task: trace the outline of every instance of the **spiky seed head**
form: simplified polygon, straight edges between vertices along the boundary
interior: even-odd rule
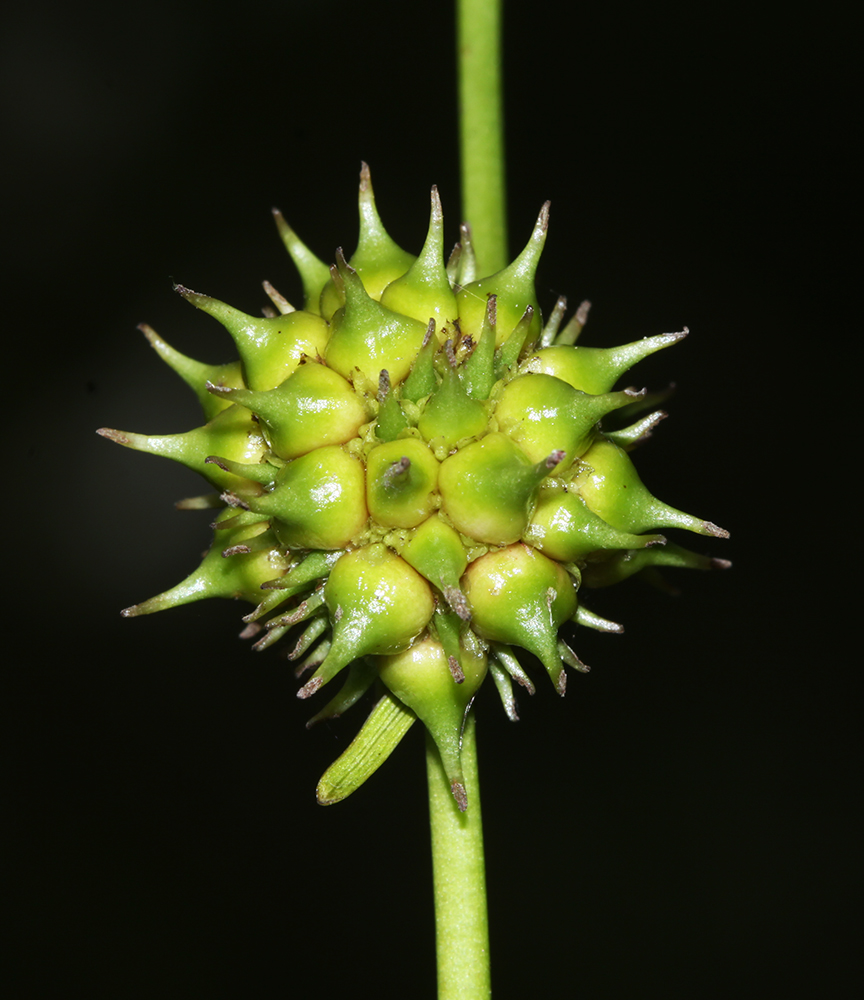
[[[302,278],[305,307],[297,310],[267,281],[267,316],[254,318],[208,296],[177,286],[182,297],[223,324],[235,342],[240,359],[213,367],[187,358],[144,325],[149,343],[195,392],[205,414],[202,427],[175,435],[150,436],[102,428],[100,434],[124,446],[172,458],[201,473],[218,493],[184,502],[190,508],[219,504],[213,545],[197,570],[174,588],[123,612],[131,617],[213,596],[239,598],[257,605],[245,620],[259,650],[281,642],[304,682],[298,694],[307,699],[340,674],[343,686],[310,721],[336,717],[381,681],[385,691],[357,738],[321,782],[318,800],[331,803],[355,790],[419,717],[437,744],[459,808],[466,808],[459,743],[467,709],[488,672],[511,720],[518,717],[512,683],[535,690],[516,651],[538,659],[562,695],[568,668],[587,670],[561,633],[576,624],[614,633],[622,629],[584,606],[581,587],[603,587],[662,566],[708,569],[729,565],[665,541],[667,528],[726,538],[726,531],[657,500],[643,484],[628,453],[666,414],[655,409],[660,397],[614,386],[637,361],[684,338],[687,329],[610,348],[575,346],[589,313],[585,301],[565,323],[566,299],[560,298],[544,326],[534,277],[548,230],[549,206],[544,204],[525,248],[510,265],[494,275],[477,276],[468,224],[454,253],[444,254],[444,217],[437,189],[432,190],[429,229],[417,258],[396,245],[383,227],[365,163],[359,193],[360,237],[351,258],[338,249],[331,267],[316,257],[274,209],[278,231]]]

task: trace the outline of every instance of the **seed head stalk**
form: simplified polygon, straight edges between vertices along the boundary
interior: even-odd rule
[[[473,711],[468,714],[462,738],[462,751],[467,807],[463,812],[456,803],[435,742],[427,733],[426,748],[434,883],[438,1000],[489,1000],[491,985],[485,867],[476,747],[476,725]],[[470,225],[480,273],[490,274],[506,267],[507,259],[501,65],[501,0],[457,0],[457,30],[461,174],[463,217]]]
[[[502,31],[501,0],[457,0],[457,39],[458,57],[461,181],[464,219],[471,224],[479,274],[493,274],[507,265],[507,241],[503,121],[501,37]]]
[[[463,733],[462,756],[468,807],[463,813],[457,807],[434,740],[427,734],[426,747],[432,842],[434,893],[435,897],[438,1000],[486,1000],[491,993],[484,855],[477,764],[474,712],[470,712]]]

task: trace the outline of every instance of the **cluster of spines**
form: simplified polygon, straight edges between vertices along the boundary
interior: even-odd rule
[[[196,572],[172,590],[123,612],[138,615],[210,596],[241,597],[256,604],[244,631],[263,650],[294,629],[300,633],[289,653],[299,676],[314,671],[298,694],[306,698],[347,667],[344,686],[310,723],[346,711],[380,676],[433,730],[459,800],[458,723],[488,667],[510,719],[517,718],[511,682],[534,689],[513,649],[520,646],[538,657],[562,695],[567,681],[564,666],[588,670],[557,632],[566,621],[614,633],[623,629],[591,612],[577,599],[578,587],[607,585],[664,564],[704,569],[726,565],[670,544],[649,529],[674,526],[721,537],[726,532],[659,502],[643,487],[626,453],[666,415],[657,409],[616,432],[598,433],[599,420],[614,411],[634,417],[652,401],[644,391],[612,391],[620,375],[642,358],[681,339],[688,331],[651,337],[614,349],[573,348],[589,313],[586,301],[563,327],[567,300],[560,298],[543,326],[533,281],[549,222],[544,204],[526,248],[504,272],[477,280],[468,226],[446,264],[443,255],[443,214],[434,187],[428,238],[416,259],[397,246],[383,229],[365,166],[360,185],[360,241],[349,263],[340,249],[331,269],[314,256],[274,209],[278,230],[302,277],[306,305],[298,311],[267,281],[263,286],[272,304],[259,319],[178,285],[177,292],[228,328],[241,361],[215,367],[179,354],[148,327],[141,328],[156,351],[196,392],[208,423],[186,434],[154,437],[103,429],[99,432],[123,445],[173,458],[203,474],[219,493],[184,502],[184,507],[225,505],[214,523],[215,543]],[[404,659],[412,651],[445,665],[459,696],[445,700],[445,723],[406,687]],[[369,615],[370,581],[391,593],[378,618]],[[328,506],[314,499],[328,490],[341,496]]]

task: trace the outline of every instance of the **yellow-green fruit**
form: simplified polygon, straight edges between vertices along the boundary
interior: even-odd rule
[[[593,512],[583,498],[575,491],[568,492],[562,491],[550,492],[541,497],[521,539],[551,558],[566,563],[576,562],[601,551],[630,551],[654,544],[663,544],[665,540],[661,534],[638,535],[615,528]]]
[[[439,464],[426,445],[416,438],[405,438],[374,446],[367,456],[367,503],[372,518],[380,525],[388,527],[412,528],[424,521],[437,505],[437,484]]]
[[[351,642],[357,641],[363,653],[385,654],[399,652],[408,647],[427,624],[434,609],[434,601],[428,583],[397,555],[380,542],[350,551],[336,563],[324,587],[324,597],[339,635],[349,637]]]
[[[471,564],[465,575],[464,588],[474,628],[481,636],[489,641],[519,646],[528,650],[540,659],[561,692],[563,672],[557,637],[559,627],[574,615],[577,607],[576,584],[562,565],[523,543],[518,543],[486,554]]]
[[[339,446],[326,446],[315,450],[289,463],[275,476],[273,490],[246,502],[251,509],[272,519],[273,528],[285,547],[291,549],[341,549],[363,530],[367,518],[363,464]]]
[[[487,658],[482,652],[461,650],[460,661],[455,667],[442,644],[428,636],[419,640],[402,653],[379,658],[377,662],[380,677],[389,690],[417,715],[430,732],[439,750],[455,796],[461,806],[466,800],[460,760],[460,743],[466,712],[487,671]]]
[[[532,461],[539,462],[556,449],[564,452],[564,457],[552,472],[560,472],[572,465],[573,459],[580,456],[590,447],[595,435],[595,428],[603,416],[634,401],[637,395],[629,391],[599,395],[590,395],[575,389],[554,376],[542,374],[517,376],[506,385],[495,408],[495,415],[499,428],[506,433]]]
[[[365,164],[360,176],[360,240],[349,258],[338,248],[326,263],[311,251],[275,211],[279,233],[300,274],[305,308],[296,311],[267,281],[263,284],[271,304],[260,319],[178,285],[179,294],[225,326],[240,358],[215,366],[189,359],[143,326],[152,347],[188,383],[205,410],[202,427],[177,435],[145,436],[103,428],[99,433],[125,446],[172,458],[203,474],[212,491],[182,503],[187,508],[218,507],[215,542],[198,569],[178,586],[127,611],[132,616],[211,596],[241,597],[258,605],[245,619],[260,651],[283,639],[299,675],[310,672],[299,694],[308,697],[341,673],[344,683],[312,720],[340,715],[380,681],[389,691],[347,752],[339,774],[353,775],[363,761],[383,759],[416,715],[425,723],[438,746],[460,808],[465,806],[458,746],[467,707],[488,671],[511,719],[516,716],[511,680],[534,691],[517,650],[537,656],[562,694],[567,666],[584,669],[566,640],[576,624],[611,632],[621,629],[579,604],[579,584],[602,587],[661,566],[708,568],[724,564],[665,542],[656,529],[678,528],[720,537],[726,532],[658,501],[645,489],[626,451],[645,437],[660,415],[639,418],[644,393],[614,388],[618,378],[643,357],[680,340],[687,331],[650,337],[615,348],[585,348],[574,343],[588,316],[585,302],[562,328],[566,302],[561,298],[544,325],[534,279],[548,228],[548,204],[543,206],[526,246],[509,266],[492,275],[476,275],[470,246],[445,251],[443,211],[433,188],[428,232],[417,256],[396,245],[383,226]]]
[[[457,531],[440,517],[434,514],[411,532],[399,551],[402,557],[440,590],[449,604],[464,618],[469,616],[462,611],[463,605],[459,597],[459,583],[467,565],[467,555],[465,547]],[[454,600],[459,606],[454,608]]]
[[[301,697],[308,697],[350,663],[363,656],[393,654],[408,649],[430,621],[434,610],[434,600],[427,581],[383,544],[377,543],[347,552],[334,566],[323,589],[323,595],[333,626],[333,638],[326,657],[311,679],[300,691]]]
[[[458,530],[476,541],[496,545],[506,545],[518,539],[526,527],[542,480],[550,470],[538,469],[518,446],[502,433],[489,433],[481,440],[467,446],[443,462],[438,475],[444,511]]]
[[[636,533],[658,528],[682,528],[702,534],[726,537],[727,533],[710,522],[704,521],[676,509],[654,498],[641,481],[627,452],[612,442],[600,437],[583,456],[584,467],[578,474],[575,484],[580,494],[593,511],[615,528]]]
[[[255,413],[263,429],[273,455],[281,459],[290,460],[326,445],[346,443],[356,437],[360,428],[368,419],[367,410],[347,380],[325,365],[309,362],[299,367],[276,388],[263,392],[212,387],[210,391],[240,404]]]

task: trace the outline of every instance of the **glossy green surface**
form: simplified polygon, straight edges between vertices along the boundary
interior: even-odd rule
[[[526,545],[519,543],[486,554],[471,564],[463,580],[465,593],[472,616],[472,625],[481,636],[490,641],[521,646],[538,656],[557,685],[563,670],[557,648],[557,633],[559,626],[574,615],[577,604],[576,591],[573,581],[561,565]]]
[[[613,527],[592,511],[578,493],[559,491],[541,496],[529,524],[522,537],[523,541],[535,547],[551,558],[564,562],[574,562],[601,550],[631,550],[662,541],[662,535],[639,535],[623,531]]]
[[[443,461],[439,474],[439,483],[444,509],[456,529],[478,541],[504,546],[519,539],[528,523],[531,511],[542,477],[522,451],[505,435],[495,432],[468,446]]]
[[[365,478],[362,463],[337,445],[318,449],[289,463],[278,475],[276,489],[248,502],[251,508],[274,519],[273,526],[282,544],[291,549],[341,549],[363,529],[368,515],[365,502]]]
[[[427,446],[417,438],[404,438],[376,446],[368,453],[366,482],[368,507],[371,515],[377,523],[386,527],[413,528],[428,518],[437,505],[436,492],[439,464]]]
[[[271,448],[277,457],[287,460],[298,457],[322,446],[346,443],[356,436],[360,428],[368,419],[367,410],[349,382],[324,364],[309,362],[299,367],[277,387],[267,392],[252,392],[241,390],[230,392],[229,397],[257,414]]]
[[[644,487],[627,452],[648,437],[663,414],[656,409],[663,398],[612,389],[617,379],[640,359],[683,338],[685,330],[609,348],[573,347],[589,315],[587,302],[565,323],[566,301],[560,298],[544,326],[534,280],[549,221],[544,204],[524,251],[493,274],[479,272],[469,227],[450,258],[439,196],[433,188],[428,234],[417,258],[397,245],[382,224],[365,164],[359,190],[360,234],[355,252],[334,251],[332,267],[311,253],[277,210],[275,223],[303,281],[304,310],[296,310],[268,282],[263,285],[271,304],[259,318],[178,285],[181,296],[222,323],[235,342],[240,361],[210,366],[186,357],[147,327],[142,328],[156,352],[187,382],[201,403],[207,423],[184,434],[150,436],[103,429],[101,434],[125,446],[174,459],[203,474],[211,492],[182,502],[190,508],[229,507],[217,516],[215,541],[199,567],[176,587],[127,611],[139,615],[208,596],[238,596],[257,605],[245,619],[260,651],[282,640],[299,673],[308,677],[299,694],[305,699],[342,673],[342,683],[310,721],[336,717],[382,678],[391,685],[390,701],[344,762],[347,787],[391,749],[415,712],[424,719],[457,801],[461,803],[459,734],[470,694],[490,669],[509,718],[518,717],[513,684],[535,689],[517,656],[519,647],[538,656],[559,692],[564,692],[564,668],[585,669],[558,629],[567,621],[605,631],[621,628],[577,605],[578,586],[607,586],[639,572],[656,575],[658,567],[715,568],[725,564],[667,544],[651,529],[677,527],[721,537],[725,531],[660,502]]]

